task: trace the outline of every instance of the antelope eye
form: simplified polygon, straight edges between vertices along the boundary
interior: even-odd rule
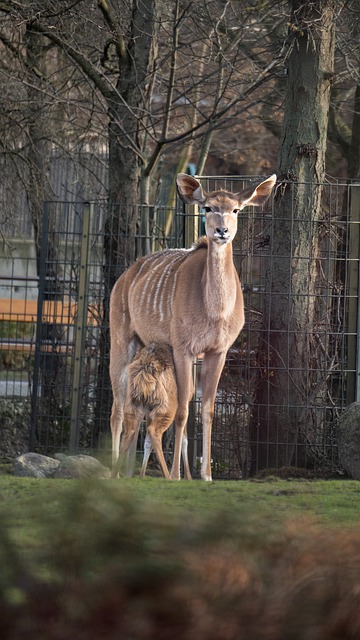
[[[234,209],[233,212],[234,214],[238,214],[240,211],[240,209]]]
[[[212,211],[212,208],[207,206],[204,207],[206,213],[208,213]]]

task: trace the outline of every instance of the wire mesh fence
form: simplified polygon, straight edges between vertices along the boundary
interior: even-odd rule
[[[321,215],[299,219],[294,198],[290,202],[286,225],[277,213],[277,200],[269,202],[263,210],[249,209],[239,217],[239,230],[234,246],[234,259],[241,278],[245,298],[246,326],[229,352],[217,394],[212,438],[213,476],[220,478],[240,478],[267,468],[289,466],[326,472],[337,469],[336,423],[343,408],[359,397],[358,346],[358,321],[360,185],[333,182],[322,185]],[[44,208],[40,262],[38,268],[30,238],[27,247],[17,239],[6,238],[7,255],[2,256],[0,316],[1,333],[0,390],[6,401],[23,407],[22,430],[31,449],[49,454],[59,451],[109,452],[109,418],[112,400],[108,371],[108,300],[114,278],[121,273],[130,242],[135,257],[142,253],[145,243],[152,252],[167,247],[187,246],[204,231],[203,214],[190,206],[139,208],[134,217],[149,216],[151,234],[145,239],[138,233],[131,237],[126,236],[126,224],[119,225],[113,221],[126,216],[121,208],[109,210],[104,202],[49,202]],[[189,419],[190,461],[194,477],[198,477],[201,455],[201,390],[197,383]],[[248,184],[249,179],[202,177],[205,189],[226,188],[237,193]],[[165,457],[170,461],[173,445],[171,433],[164,438]],[[198,380],[201,367],[201,358],[196,363],[194,377]],[[301,233],[311,239],[303,249]],[[144,435],[142,430],[138,444],[141,450]]]

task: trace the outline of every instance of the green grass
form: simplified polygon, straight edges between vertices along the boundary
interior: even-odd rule
[[[156,515],[157,508],[166,513],[168,518],[200,519],[216,518],[225,513],[240,526],[254,526],[257,532],[280,526],[287,520],[308,518],[322,526],[348,527],[360,523],[360,482],[347,480],[280,480],[273,478],[261,481],[221,481],[206,483],[200,481],[171,483],[158,478],[108,480],[87,483],[78,481],[17,478],[4,473],[0,478],[0,513],[25,540],[27,533],[31,536],[31,518],[23,515],[37,513],[39,506],[44,519],[55,514],[60,506],[79,491],[86,491],[95,500],[102,500],[107,494],[116,499],[133,500],[142,507],[150,504]]]

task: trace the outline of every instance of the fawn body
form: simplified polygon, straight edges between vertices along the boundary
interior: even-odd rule
[[[166,345],[153,343],[142,348],[136,355],[129,367],[127,393],[125,402],[123,432],[120,448],[119,460],[115,470],[115,474],[132,449],[136,446],[140,423],[146,417],[147,432],[145,442],[143,462],[140,475],[144,476],[152,449],[154,449],[162,471],[165,478],[170,479],[170,475],[165,461],[162,449],[162,436],[172,423],[175,417],[178,404],[175,372],[171,348]]]

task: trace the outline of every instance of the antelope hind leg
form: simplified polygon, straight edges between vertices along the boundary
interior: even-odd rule
[[[110,362],[109,370],[113,394],[113,402],[110,422],[112,438],[112,477],[118,477],[119,469],[118,460],[119,456],[120,442],[122,433],[128,381],[128,367],[134,356],[139,346],[139,341],[136,336],[128,337],[120,331],[120,337],[113,327],[111,339]]]
[[[118,401],[114,399],[112,409],[110,423],[111,427],[112,443],[112,477],[118,477],[119,473],[119,463],[118,465],[119,458],[120,440],[122,431],[123,415],[123,410],[121,405]]]
[[[225,363],[226,353],[222,353],[214,354],[206,353],[203,360],[201,380],[202,396],[202,416],[203,438],[203,445],[201,475],[202,480],[212,481],[211,468],[211,443],[212,425],[214,410],[214,406],[217,389],[221,374]]]
[[[175,420],[175,443],[171,476],[172,480],[180,480],[180,459],[182,450],[183,436],[186,427],[188,415],[188,407],[193,391],[192,370],[193,372],[193,361],[192,357],[188,357],[174,353],[174,359],[178,392],[178,407]],[[188,463],[185,466],[185,473],[191,476]],[[187,446],[186,448],[186,462],[187,460]],[[184,448],[183,453],[184,456]]]
[[[126,411],[124,418],[123,431],[118,459],[112,471],[112,477],[116,478],[119,476],[119,472],[125,464],[125,471],[127,476],[130,477],[133,475],[136,452],[137,439],[140,425],[143,415],[137,412],[132,412]]]

